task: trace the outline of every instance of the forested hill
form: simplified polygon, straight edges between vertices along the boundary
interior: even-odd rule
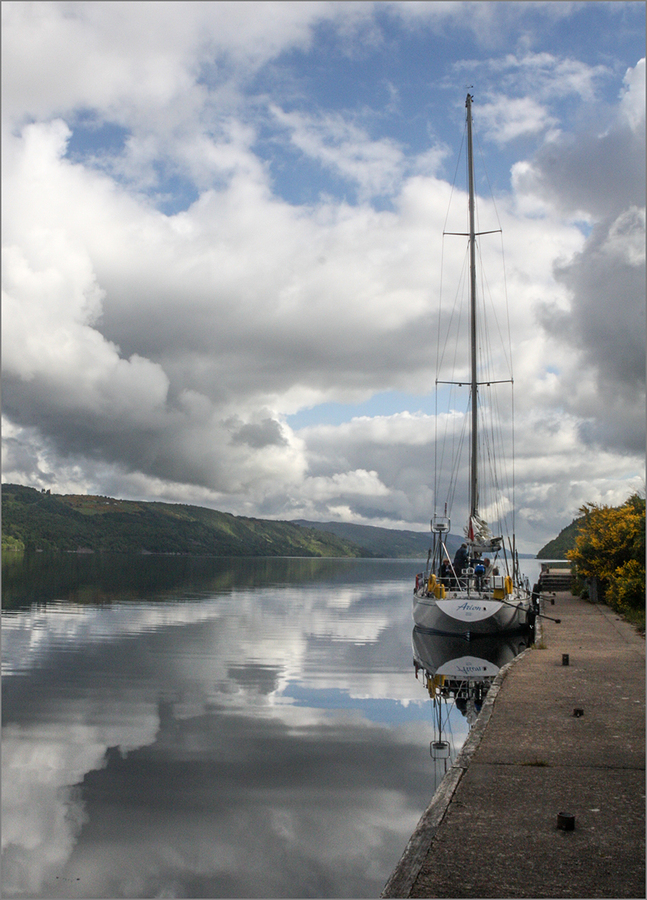
[[[584,516],[574,520],[560,532],[558,536],[546,544],[537,554],[537,559],[553,559],[557,560],[566,559],[566,552],[575,548],[575,541],[581,525],[584,521]]]
[[[103,496],[81,495],[55,495],[20,485],[2,484],[2,546],[4,550],[36,549],[69,551],[102,550],[139,553],[143,552],[222,556],[348,557],[425,558],[431,541],[429,532],[406,531],[338,522],[280,521],[243,517],[191,505],[121,500]],[[463,540],[460,536],[449,534],[446,542],[452,555]]]
[[[2,488],[2,549],[34,549],[67,551],[100,550],[223,556],[366,557],[374,554],[336,535],[286,522],[241,517],[205,508],[179,504],[127,501],[100,496],[48,494],[25,486],[4,484]]]

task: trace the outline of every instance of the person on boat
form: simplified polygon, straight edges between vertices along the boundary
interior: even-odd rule
[[[469,564],[469,554],[467,544],[463,543],[456,552],[454,559],[454,568],[457,575],[461,574],[463,569]]]
[[[483,562],[478,558],[474,563],[474,571],[476,578],[476,586],[477,590],[482,590],[484,586],[484,582],[486,575],[486,568]]]
[[[451,586],[452,574],[452,568],[449,559],[444,559],[441,565],[439,575],[441,583],[447,587]]]

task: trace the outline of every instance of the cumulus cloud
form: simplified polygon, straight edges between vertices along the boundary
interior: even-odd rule
[[[536,158],[531,169],[519,174],[518,189],[540,193],[572,216],[588,215],[594,226],[583,248],[571,258],[555,265],[556,280],[568,289],[569,306],[560,309],[553,303],[539,304],[539,321],[552,339],[567,344],[594,377],[592,382],[578,365],[564,382],[564,407],[582,416],[581,434],[586,443],[638,454],[644,447],[645,329],[644,288],[645,284],[644,131],[644,60],[627,72],[616,121],[602,134],[589,133],[559,140]],[[602,190],[591,191],[591,184],[603,184]],[[561,154],[559,167],[555,165],[556,154]]]
[[[249,479],[257,483],[284,458],[287,480],[299,479],[299,442],[275,416],[292,411],[281,398],[288,388],[314,397],[368,391],[386,363],[383,345],[395,357],[394,334],[402,344],[425,315],[426,272],[410,267],[411,254],[427,237],[420,227],[427,204],[406,204],[401,217],[362,208],[321,206],[312,217],[272,198],[264,185],[242,180],[222,193],[208,192],[187,212],[169,219],[113,188],[107,178],[62,158],[68,132],[60,121],[47,125],[32,125],[10,143],[15,169],[5,203],[13,221],[6,235],[4,360],[8,391],[4,414],[25,428],[38,419],[45,436],[65,454],[88,452],[155,476],[236,494]],[[363,347],[357,347],[356,334],[364,335]]]
[[[348,519],[425,527],[432,505],[429,405],[418,416],[348,416],[348,423],[299,429],[290,416],[326,402],[360,404],[388,390],[425,396],[435,379],[438,285],[459,283],[464,257],[459,238],[446,239],[442,274],[440,241],[452,188],[442,175],[447,142],[434,137],[423,152],[377,127],[385,112],[304,102],[304,86],[285,60],[308,58],[323,35],[333,36],[345,61],[383,50],[386,22],[421,23],[433,33],[471,15],[469,4],[385,5],[382,19],[372,4],[257,4],[249,17],[238,4],[36,4],[4,3],[3,205],[4,283],[3,299],[4,478],[40,486],[210,504],[239,513]],[[500,329],[508,328],[503,298],[508,288],[519,418],[564,413],[577,419],[572,453],[596,443],[606,452],[635,456],[641,437],[641,295],[644,165],[644,62],[628,69],[599,132],[571,127],[558,112],[561,97],[590,100],[613,70],[534,50],[522,41],[515,52],[482,60],[489,80],[478,112],[484,135],[503,148],[531,138],[536,149],[512,167],[512,193],[478,205],[481,221],[504,230],[507,272],[491,276],[495,246],[484,239],[480,248]],[[273,166],[278,156],[285,171],[297,156],[325,179],[306,205],[281,195]],[[351,189],[352,201],[331,191],[335,179]],[[499,8],[478,13],[492,26]],[[571,483],[567,467],[553,477]]]
[[[621,115],[628,123],[632,130],[638,132],[645,123],[645,94],[646,88],[645,61],[643,57],[636,66],[627,70],[623,80],[623,87],[620,93]]]
[[[479,111],[479,117],[485,124],[489,137],[499,143],[505,143],[524,135],[539,133],[556,126],[557,120],[549,114],[547,109],[531,97],[515,98],[500,97],[495,101],[484,104]]]

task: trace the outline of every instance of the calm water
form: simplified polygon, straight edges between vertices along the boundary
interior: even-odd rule
[[[434,721],[429,694],[413,673],[411,595],[415,561],[221,559],[95,555],[8,555],[3,562],[3,709],[2,804],[3,896],[44,897],[378,897],[443,773],[429,753]],[[448,712],[453,741],[459,750],[469,728],[465,715],[455,707]]]

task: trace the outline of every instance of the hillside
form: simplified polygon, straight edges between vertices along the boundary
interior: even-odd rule
[[[277,521],[235,516],[203,507],[157,502],[126,501],[102,496],[49,494],[22,485],[2,484],[2,549],[81,550],[223,556],[262,556],[426,558],[431,539],[430,532],[399,530],[339,522]],[[452,556],[463,539],[451,533],[446,544]]]
[[[34,549],[67,551],[98,550],[143,553],[173,553],[197,555],[236,556],[364,557],[371,553],[333,534],[299,526],[294,523],[247,518],[189,505],[127,501],[105,497],[81,495],[54,495],[19,485],[3,484],[2,489],[2,549]]]
[[[553,559],[557,560],[566,559],[566,551],[573,549],[575,545],[575,540],[581,524],[585,520],[581,517],[574,520],[560,532],[558,536],[549,542],[537,552],[537,559]]]
[[[316,522],[304,520],[295,520],[295,524],[323,532],[329,532],[362,548],[370,555],[391,558],[426,558],[432,538],[430,531],[420,532],[406,530],[402,531],[391,529],[338,522]],[[449,552],[453,555],[460,545],[463,539],[458,536],[450,534],[447,541]]]

